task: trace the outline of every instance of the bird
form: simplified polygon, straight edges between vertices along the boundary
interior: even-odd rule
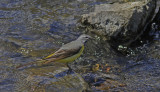
[[[64,63],[68,65],[68,63],[72,62],[78,58],[79,58],[83,51],[84,51],[84,47],[85,43],[89,40],[87,39],[92,39],[92,37],[86,34],[83,34],[81,35],[75,40],[63,45],[56,51],[52,54],[40,60],[39,60],[32,62],[22,65],[17,66],[16,68],[19,68],[31,65],[40,66],[46,65],[52,62],[57,62]]]

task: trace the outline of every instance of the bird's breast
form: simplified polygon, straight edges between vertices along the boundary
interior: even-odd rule
[[[69,57],[56,61],[56,62],[67,63],[71,62],[78,58],[78,56],[79,58],[82,53],[84,49],[84,45],[83,45],[78,53]]]

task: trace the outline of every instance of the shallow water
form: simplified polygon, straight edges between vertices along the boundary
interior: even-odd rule
[[[102,1],[96,1],[87,0],[89,1],[81,0],[62,0],[58,1],[54,0],[18,0],[1,0],[0,5],[0,42],[1,40],[0,47],[0,83],[0,90],[4,92],[5,91],[9,92],[14,91],[29,91],[31,88],[32,82],[30,82],[26,84],[26,80],[28,82],[25,78],[28,78],[29,74],[28,76],[25,72],[18,71],[14,69],[14,65],[15,66],[19,64],[23,64],[31,61],[35,61],[37,59],[42,58],[52,53],[57,49],[63,44],[75,39],[81,34],[82,34],[82,31],[76,27],[81,14],[87,13],[92,10],[93,9],[91,9],[93,5],[102,3]],[[45,76],[41,76],[44,77],[45,80]],[[28,85],[29,87],[25,86]]]
[[[160,68],[159,70],[160,52],[159,54],[160,47],[159,36],[155,36],[156,40],[149,44],[133,49],[133,52],[127,56],[120,55],[102,41],[101,42],[100,38],[94,35],[95,39],[94,41],[89,41],[86,45],[85,51],[81,57],[70,65],[76,72],[67,75],[65,71],[68,69],[62,65],[60,69],[54,66],[51,68],[38,68],[36,71],[36,68],[24,70],[15,70],[15,66],[20,64],[24,64],[44,57],[52,53],[56,50],[63,44],[75,39],[81,34],[84,33],[84,30],[78,27],[79,23],[78,21],[81,17],[82,14],[89,13],[94,9],[94,5],[98,4],[107,3],[112,3],[105,0],[61,0],[58,1],[54,0],[14,0],[1,0],[0,5],[0,59],[0,90],[3,92],[26,91],[41,91],[45,89],[48,92],[52,90],[58,91],[57,90],[65,91],[65,88],[74,92],[75,89],[87,89],[87,84],[89,84],[92,91],[104,90],[104,88],[99,85],[104,84],[110,87],[106,90],[125,90],[132,91],[136,89],[141,91],[143,89],[147,91],[152,90],[158,91],[160,83],[159,81]],[[79,74],[81,74],[85,81],[87,82],[86,84]],[[63,84],[62,88],[57,87]],[[159,35],[158,32],[153,35]],[[112,88],[113,84],[118,84],[113,87]],[[120,84],[126,84],[121,87]],[[100,64],[99,68],[96,64]],[[108,80],[111,84],[107,84]],[[74,81],[71,81],[73,77]],[[75,82],[77,84],[74,86]],[[99,76],[101,75],[106,77]]]

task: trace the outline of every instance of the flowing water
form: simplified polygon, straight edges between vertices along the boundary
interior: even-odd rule
[[[25,92],[38,91],[42,92],[45,90],[49,92],[57,91],[64,92],[67,88],[68,92],[79,90],[79,91],[86,90],[96,91],[103,90],[121,90],[134,91],[132,90],[143,91],[141,90],[152,91],[150,90],[159,91],[160,89],[160,76],[160,51],[160,42],[159,31],[156,31],[152,34],[154,40],[144,44],[143,45],[133,49],[130,49],[128,56],[123,56],[113,50],[109,45],[104,42],[97,36],[93,35],[95,39],[94,41],[89,41],[86,45],[85,51],[81,57],[70,65],[75,71],[68,74],[66,71],[68,68],[61,64],[57,64],[52,66],[45,67],[31,68],[24,70],[18,70],[14,68],[16,66],[20,64],[24,64],[38,59],[43,58],[52,53],[65,43],[69,42],[77,38],[80,34],[85,33],[85,30],[78,27],[80,25],[79,21],[82,15],[90,12],[94,9],[94,5],[105,3],[112,3],[112,0],[108,1],[104,0],[0,0],[0,92]],[[151,29],[159,30],[159,25],[157,21],[155,24],[158,28],[153,28]]]

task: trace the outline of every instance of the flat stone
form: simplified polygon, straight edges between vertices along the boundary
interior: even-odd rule
[[[83,79],[80,74],[78,74],[72,71],[73,72],[68,73],[68,67],[67,67],[60,63],[56,63],[56,64],[52,66],[40,67],[35,67],[23,70],[24,71],[17,72],[17,73],[16,77],[21,80],[17,80],[16,85],[16,91],[27,92],[32,92],[32,91],[36,92],[40,92],[44,91],[49,92],[80,92],[88,90],[88,85]]]

